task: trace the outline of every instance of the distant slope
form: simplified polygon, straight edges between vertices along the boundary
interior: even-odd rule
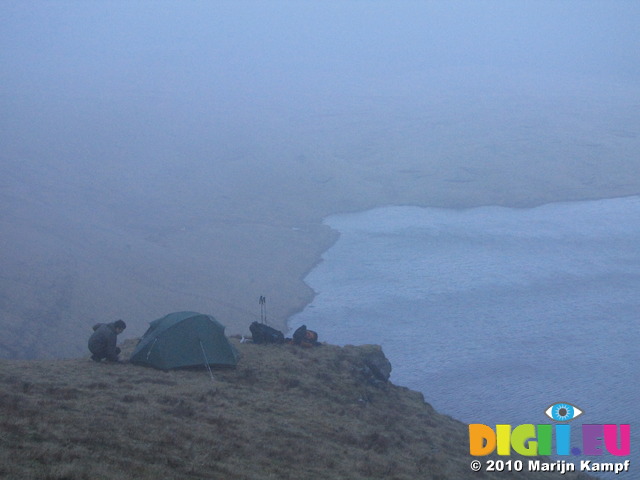
[[[219,209],[214,198],[197,205],[173,192],[162,195],[157,192],[134,193],[126,191],[125,185],[95,185],[77,171],[61,172],[50,166],[42,165],[40,170],[28,169],[20,162],[0,164],[0,325],[4,333],[0,341],[0,358],[56,358],[83,355],[92,324],[123,318],[129,324],[124,336],[140,336],[146,329],[149,322],[172,311],[193,310],[215,315],[233,333],[248,333],[248,325],[259,317],[258,297],[267,295],[270,319],[283,323],[292,310],[291,304],[302,305],[313,297],[310,288],[299,290],[299,280],[335,238],[335,234],[323,225],[293,226],[282,224],[265,213],[260,221],[228,209]],[[222,192],[194,185],[204,198],[213,195],[218,198]],[[158,187],[161,192],[173,187],[161,183]]]
[[[326,215],[392,204],[458,208],[485,205],[524,207],[548,202],[636,195],[640,192],[640,163],[637,158],[637,109],[629,100],[637,89],[614,91],[585,100],[573,90],[528,92],[516,81],[512,90],[499,88],[488,97],[483,88],[457,91],[446,81],[438,89],[425,91],[421,79],[399,96],[395,82],[383,95],[322,99],[318,105],[300,105],[293,111],[282,105],[228,121],[237,113],[232,101],[229,113],[191,119],[196,130],[155,130],[156,114],[141,123],[127,115],[114,115],[87,98],[61,105],[60,115],[36,116],[26,96],[11,99],[15,113],[0,134],[0,230],[0,358],[57,358],[82,355],[92,323],[123,318],[130,325],[124,336],[141,336],[149,322],[172,311],[193,310],[213,315],[227,327],[227,333],[248,333],[248,326],[259,314],[258,297],[267,296],[270,318],[283,329],[287,318],[307,305],[314,293],[302,280],[338,236],[321,222]],[[85,114],[74,118],[63,115],[72,104]]]
[[[291,346],[260,346],[235,342],[243,357],[236,369],[216,371],[214,384],[205,370],[164,372],[128,364],[96,364],[87,359],[47,361],[0,361],[0,477],[10,480],[226,479],[298,479],[397,479],[528,478],[527,474],[471,474],[469,466],[467,427],[460,422],[435,412],[419,393],[374,379],[370,366],[373,360],[385,361],[378,346],[340,347],[325,345],[310,350]],[[530,478],[553,478],[548,474],[534,473]],[[561,478],[579,478],[568,473]]]

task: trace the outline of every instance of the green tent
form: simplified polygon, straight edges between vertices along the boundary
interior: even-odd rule
[[[237,350],[233,347],[225,335],[223,326],[211,316],[193,312],[176,312],[151,322],[149,328],[139,342],[130,358],[131,363],[150,366],[165,370],[176,368],[206,365],[236,365],[239,357]]]

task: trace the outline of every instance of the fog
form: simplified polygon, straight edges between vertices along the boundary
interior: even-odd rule
[[[123,318],[128,322],[127,336],[140,335],[149,321],[175,310],[203,310],[217,317],[231,334],[245,332],[258,312],[257,297],[267,295],[273,322],[281,325],[314,296],[301,279],[336,237],[321,221],[325,215],[390,203],[456,207],[492,204],[528,206],[554,201],[638,194],[640,171],[637,156],[640,134],[640,3],[633,1],[580,1],[479,1],[431,2],[350,1],[180,2],[1,2],[0,13],[0,318],[5,330],[0,343],[0,358],[81,355],[92,323]]]

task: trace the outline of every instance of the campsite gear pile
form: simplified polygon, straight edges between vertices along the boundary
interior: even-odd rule
[[[265,324],[254,321],[250,326],[250,330],[252,335],[253,343],[260,344],[268,344],[272,343],[277,344],[281,344],[285,342],[284,334],[280,331]]]
[[[315,331],[308,330],[304,324],[295,331],[292,338],[286,338],[282,332],[272,327],[267,324],[266,300],[265,296],[259,296],[260,314],[260,322],[254,321],[249,328],[251,332],[253,344],[292,344],[306,347],[319,346],[318,335]]]
[[[302,325],[294,332],[293,337],[291,343],[305,347],[319,346],[320,344],[318,341],[318,336],[317,332],[307,329],[306,325]]]
[[[130,359],[130,363],[149,366],[164,370],[188,367],[217,365],[222,366],[234,366],[238,363],[239,353],[229,341],[224,332],[225,328],[214,317],[194,312],[175,312],[150,323],[150,327],[140,340]]]
[[[285,338],[282,332],[265,324],[254,321],[249,328],[252,335],[253,343],[260,344],[284,344],[282,343],[297,345],[304,347],[309,347],[322,345],[318,341],[318,336],[317,332],[310,330],[304,325],[300,326],[294,333],[292,338]]]

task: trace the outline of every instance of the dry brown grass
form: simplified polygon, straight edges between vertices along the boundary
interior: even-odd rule
[[[488,474],[470,474],[466,425],[434,411],[418,393],[391,384],[371,381],[362,357],[376,347],[339,347],[326,345],[311,350],[292,346],[260,346],[235,342],[243,356],[237,368],[216,371],[214,384],[205,370],[164,372],[127,364],[97,364],[87,359],[48,361],[0,361],[0,478],[25,480],[216,479],[385,479],[389,480],[491,478]],[[509,473],[501,478],[526,478]],[[536,479],[547,478],[538,472]]]

